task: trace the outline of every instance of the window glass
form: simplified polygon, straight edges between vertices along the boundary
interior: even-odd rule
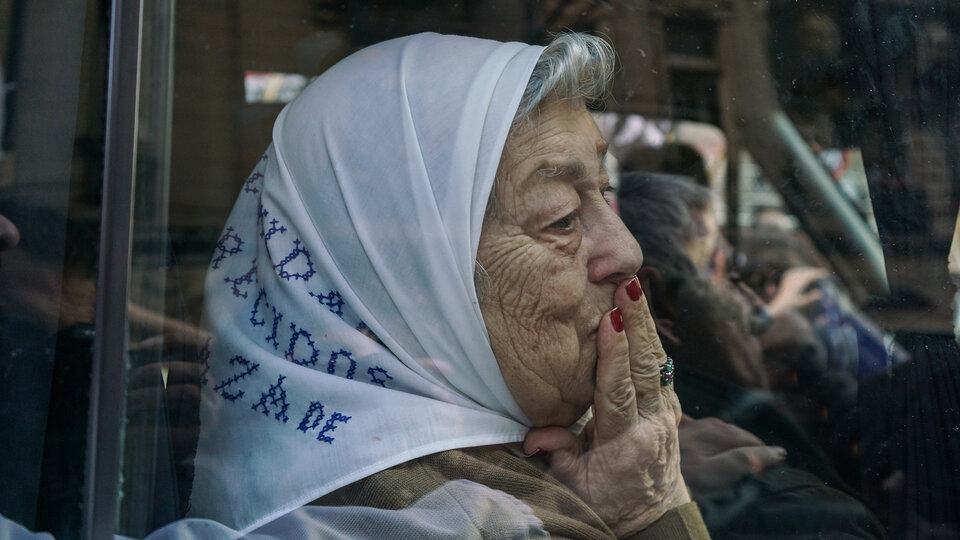
[[[448,365],[401,356],[405,336],[387,335],[338,288],[310,289],[312,317],[281,311],[258,281],[256,251],[265,245],[271,273],[290,288],[327,269],[299,238],[270,251],[302,209],[280,206],[278,190],[265,197],[263,178],[273,166],[279,176],[308,158],[277,152],[278,114],[345,57],[374,44],[423,31],[547,45],[559,31],[579,31],[604,37],[618,53],[610,95],[590,112],[609,148],[604,162],[617,198],[606,197],[644,251],[638,277],[660,341],[672,360],[669,378],[686,415],[678,434],[683,477],[713,537],[796,537],[849,533],[861,538],[953,537],[960,533],[958,342],[960,334],[958,95],[960,83],[960,7],[946,0],[594,1],[573,0],[442,2],[280,0],[269,2],[143,2],[139,13],[136,133],[127,148],[135,157],[128,279],[125,305],[106,306],[125,314],[128,349],[103,367],[124,372],[124,403],[116,533],[139,538],[176,521],[220,516],[195,502],[218,459],[201,448],[201,433],[238,410],[264,417],[327,449],[361,423],[317,397],[303,399],[256,357],[267,342],[289,365],[385,389],[401,384],[385,363],[365,365],[360,353],[325,346],[331,332],[307,327],[332,314],[366,345],[366,359],[381,353],[415,366],[418,381],[456,380]],[[106,88],[106,7],[96,2],[66,2],[49,20],[31,3],[0,0],[3,89],[0,197],[5,250],[0,254],[0,345],[3,442],[20,441],[0,470],[0,483],[24,487],[0,493],[0,515],[26,527],[72,538],[77,532],[87,418],[63,411],[86,411],[98,245]],[[350,498],[351,488],[403,496],[380,476],[360,475],[315,504],[319,517],[305,525],[332,535],[380,518],[341,521],[331,502],[373,511],[373,496]],[[786,451],[745,469],[727,469],[703,457],[709,437],[728,427],[757,446]],[[265,334],[217,360],[210,305]],[[356,236],[366,246],[388,236],[399,246],[427,243],[437,231],[412,220]],[[286,469],[252,481],[258,495],[228,494],[252,506],[276,493],[306,491]],[[258,456],[286,450],[267,430],[228,439]],[[379,158],[399,135],[385,123],[354,161]],[[256,199],[256,235],[241,234],[230,210]],[[452,316],[417,344],[471,332]],[[551,220],[551,235],[590,218],[587,206]],[[299,193],[312,223],[321,223],[329,200],[312,202],[309,190]],[[358,96],[393,79],[385,73],[355,85]],[[230,304],[204,304],[212,286],[229,292]],[[288,471],[325,458],[312,450],[295,457]],[[251,271],[224,274],[219,265],[250,259]],[[335,260],[345,273],[365,267],[366,259]],[[410,132],[427,132],[413,99]],[[436,268],[425,263],[403,278],[427,279]],[[419,523],[416,512],[393,515],[403,527]],[[384,277],[367,271],[359,285],[376,287]],[[443,118],[450,106],[442,96],[429,115]],[[473,511],[503,502],[480,494]],[[514,507],[507,505],[498,519],[512,523]],[[404,329],[415,335],[416,318],[408,314]],[[487,283],[479,272],[471,276],[482,293]],[[370,111],[332,111],[364,119]],[[470,394],[460,382],[452,401]],[[441,162],[440,150],[417,148]]]
[[[36,2],[0,1],[0,264],[0,442],[4,456],[0,464],[0,516],[32,529],[49,531],[62,538],[75,538],[80,529],[80,511],[87,432],[87,414],[94,327],[104,129],[106,54],[106,5],[96,1]]]
[[[753,337],[733,349],[685,337],[729,364],[697,376],[698,354],[678,351],[678,394],[691,417],[716,416],[749,430],[769,444],[790,447],[789,466],[815,476],[860,501],[863,515],[873,516],[895,537],[922,530],[956,529],[951,452],[927,452],[933,448],[953,448],[948,427],[958,396],[950,381],[956,350],[953,340],[952,290],[946,263],[958,206],[955,109],[952,105],[957,9],[947,3],[866,1],[842,4],[781,2],[628,2],[326,3],[291,1],[272,5],[181,2],[152,29],[169,37],[148,42],[147,55],[155,60],[172,51],[169,69],[159,59],[149,88],[143,85],[141,141],[152,147],[139,155],[150,171],[138,191],[131,296],[139,299],[131,318],[152,322],[133,329],[130,400],[146,388],[165,389],[129,412],[129,424],[153,429],[144,441],[127,437],[127,466],[153,467],[154,486],[125,482],[120,532],[143,534],[188,509],[198,422],[196,382],[205,373],[206,335],[201,328],[203,278],[212,260],[241,250],[240,241],[223,232],[227,215],[270,142],[273,123],[280,110],[310,81],[350,53],[387,39],[425,30],[545,44],[561,28],[597,32],[609,39],[620,56],[612,97],[596,119],[617,161],[615,177],[664,176],[706,186],[717,231],[703,251],[704,275],[713,292],[677,298],[709,312],[727,300],[741,304],[747,331],[757,333],[758,355],[749,352]],[[699,501],[710,528],[718,534],[737,531],[728,498],[750,505],[740,486]],[[755,395],[777,420],[759,418],[721,405],[723,400]],[[689,319],[674,334],[688,336],[710,320]],[[657,248],[651,248],[647,265],[660,263]],[[719,376],[726,390],[701,383]],[[630,204],[627,183],[619,206]]]

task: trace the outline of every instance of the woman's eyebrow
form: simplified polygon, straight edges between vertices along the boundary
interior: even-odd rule
[[[587,169],[583,162],[579,160],[571,160],[573,161],[555,162],[548,162],[544,164],[536,170],[537,176],[543,179],[562,177],[566,177],[572,180],[578,180],[587,176]]]

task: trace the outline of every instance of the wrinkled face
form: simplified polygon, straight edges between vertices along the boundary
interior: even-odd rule
[[[572,424],[583,414],[593,401],[597,327],[602,315],[613,307],[615,287],[636,273],[643,260],[640,248],[607,202],[608,178],[602,164],[607,145],[583,104],[575,101],[552,101],[543,105],[533,118],[515,129],[502,155],[494,194],[499,208],[484,221],[477,259],[490,278],[481,298],[481,310],[501,372],[513,396],[535,426]]]

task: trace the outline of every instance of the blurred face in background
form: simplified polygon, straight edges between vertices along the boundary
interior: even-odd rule
[[[2,214],[0,214],[0,251],[12,248],[18,244],[20,235],[16,225]]]

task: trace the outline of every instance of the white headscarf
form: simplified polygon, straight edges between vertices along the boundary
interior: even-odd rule
[[[273,142],[243,188],[216,249],[206,284],[205,318],[214,338],[204,351],[203,400],[190,515],[215,520],[245,532],[329,492],[397,464],[447,449],[521,441],[530,424],[506,388],[489,344],[472,279],[484,213],[504,144],[524,88],[543,47],[433,34],[420,34],[375,45],[350,56],[323,74],[280,113],[273,130]]]

